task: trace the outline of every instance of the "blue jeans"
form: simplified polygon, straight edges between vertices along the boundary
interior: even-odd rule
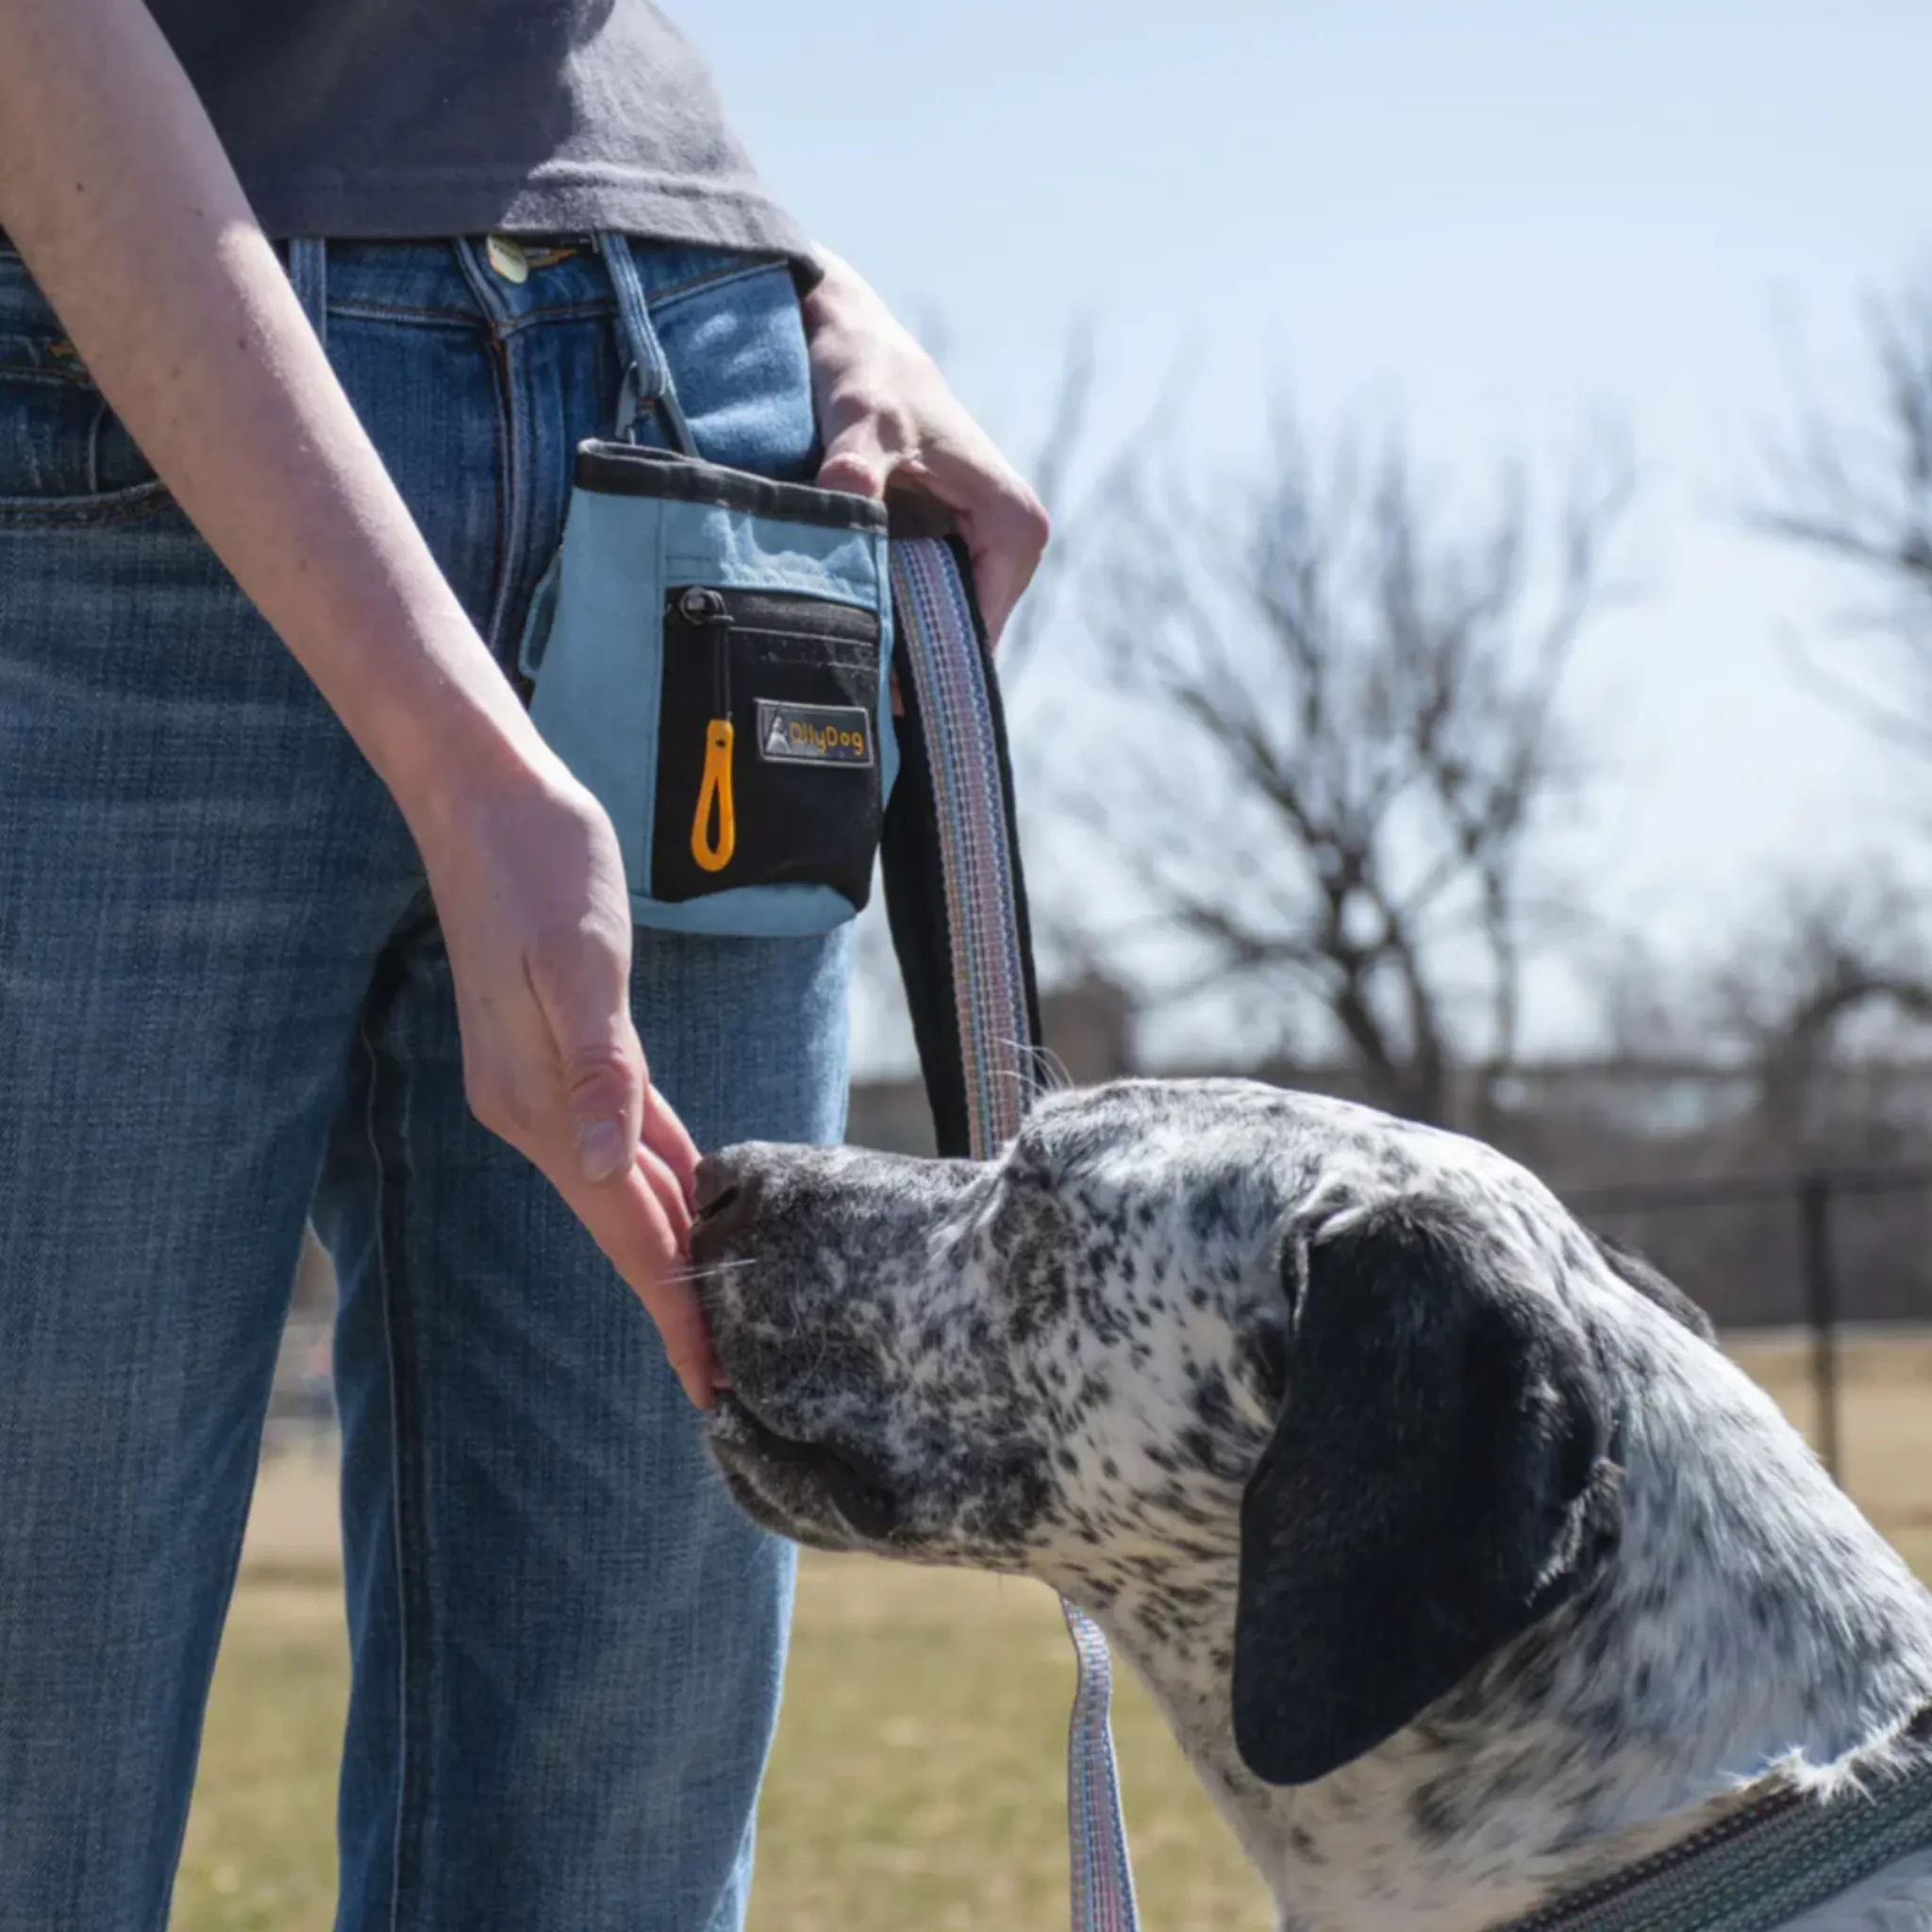
[[[164,1924],[211,1667],[233,1580],[281,1324],[310,1202],[341,1276],[335,1366],[344,1441],[343,1518],[353,1687],[340,1788],[341,1927],[523,1932],[731,1928],[743,1921],[756,1793],[775,1716],[791,1579],[790,1553],[733,1512],[644,1315],[543,1181],[467,1113],[448,961],[407,827],[335,719],[176,509],[88,381],[18,259],[0,252],[0,1929],[112,1932]],[[623,371],[606,268],[586,249],[507,281],[467,242],[332,247],[326,339],[335,367],[467,609],[507,666],[532,590],[558,541],[575,442],[611,428]],[[751,1137],[829,1142],[842,1131],[849,930],[826,941],[751,941],[638,935],[632,1002],[654,1074],[703,1145]],[[641,247],[635,254],[686,416],[703,455],[777,476],[809,477],[815,443],[800,313],[785,269],[735,256]]]

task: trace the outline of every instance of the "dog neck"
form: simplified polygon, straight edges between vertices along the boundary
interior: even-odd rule
[[[1191,1765],[1274,1894],[1284,1928],[1481,1928],[1690,1834],[1743,1800],[1739,1793],[1772,1772],[1822,1785],[1858,1768],[1858,1756],[1932,1698],[1932,1598],[1822,1471],[1753,1385],[1727,1368],[1715,1401],[1709,1355],[1696,1365],[1697,1396],[1662,1372],[1652,1355],[1631,1406],[1622,1546],[1587,1591],[1384,1744],[1316,1783],[1291,1790],[1268,1788],[1247,1771],[1235,1745],[1229,1695],[1237,1555],[1202,1550],[1183,1560],[1139,1555],[1094,1593],[1103,1628],[1148,1686]],[[1078,1600],[1091,1576],[1057,1579]]]

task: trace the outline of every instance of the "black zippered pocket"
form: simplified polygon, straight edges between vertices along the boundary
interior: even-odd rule
[[[667,587],[662,615],[663,653],[649,884],[652,897],[674,904],[741,887],[791,883],[829,887],[860,910],[869,898],[883,814],[878,738],[881,628],[877,613],[809,594],[684,584]]]

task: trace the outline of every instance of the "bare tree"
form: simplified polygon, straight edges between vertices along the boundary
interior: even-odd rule
[[[1835,566],[1850,595],[1829,623],[1827,639],[1793,646],[1799,668],[1814,688],[1886,740],[1932,759],[1932,278],[1870,311],[1867,329],[1871,361],[1865,405],[1827,409],[1801,395],[1793,408],[1793,424],[1774,451],[1772,484],[1751,520],[1764,534]]]
[[[1607,931],[1584,963],[1586,982],[1593,997],[1597,1035],[1605,1063],[1633,1065],[1693,1059],[1707,1055],[1710,1042],[1707,1014],[1700,1009],[1681,961],[1666,957],[1649,930],[1625,928]]]
[[[1105,547],[1105,532],[1128,501],[1143,453],[1163,425],[1179,417],[1190,363],[1178,356],[1141,415],[1105,450],[1095,451],[1094,399],[1101,371],[1098,332],[1084,320],[1071,327],[1052,406],[1025,471],[1052,520],[1053,536],[1037,575],[1008,625],[1000,652],[1001,678],[1007,689],[1034,661],[1039,644],[1053,631],[1067,591],[1079,588],[1096,553]]]
[[[1906,1032],[1932,1024],[1932,957],[1919,898],[1887,867],[1874,861],[1850,871],[1781,880],[1709,974],[1701,999],[1708,1038],[1737,1054],[1754,1074],[1756,1136],[1770,1151],[1802,1157],[1879,1152],[1868,1142],[1887,1134],[1885,1095],[1874,1091],[1834,1095],[1847,1071],[1853,1029],[1866,1024],[1874,1065],[1900,1059]]]
[[[1084,809],[1137,874],[1159,927],[1191,940],[1202,966],[1182,984],[1257,992],[1282,1012],[1315,1006],[1376,1102],[1419,1120],[1484,1119],[1498,1077],[1519,1052],[1524,961],[1560,904],[1537,873],[1538,845],[1587,769],[1557,703],[1577,638],[1604,592],[1605,548],[1628,495],[1625,465],[1603,462],[1579,483],[1541,546],[1523,477],[1507,474],[1493,508],[1473,525],[1458,525],[1395,442],[1367,465],[1349,442],[1323,468],[1290,427],[1263,491],[1227,491],[1207,510],[1173,491],[1142,491],[1133,514],[1119,513],[1110,568],[1085,583],[1089,598],[1108,597],[1107,655],[1139,726],[1117,734],[1126,744],[1154,732],[1158,754],[1120,749],[1086,778]]]

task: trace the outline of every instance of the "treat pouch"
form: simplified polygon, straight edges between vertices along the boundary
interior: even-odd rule
[[[611,817],[622,851],[634,920],[645,927],[740,937],[819,935],[854,917],[867,903],[897,755],[891,707],[891,608],[886,508],[870,500],[765,479],[702,460],[692,453],[632,271],[606,241],[635,358],[622,416],[631,416],[631,389],[686,447],[669,450],[618,438],[580,445],[561,548],[534,602],[520,655],[538,730]]]

